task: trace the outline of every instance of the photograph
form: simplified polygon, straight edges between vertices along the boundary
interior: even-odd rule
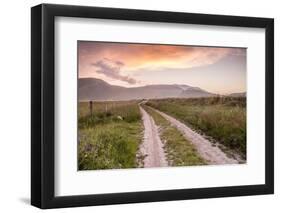
[[[180,10],[170,7],[152,7],[150,2],[148,8],[142,8],[88,5],[40,4],[32,6],[30,14],[31,22],[30,40],[31,60],[22,60],[29,63],[31,75],[23,74],[28,78],[30,97],[12,96],[30,100],[30,146],[23,146],[31,149],[27,154],[31,157],[29,168],[21,167],[30,179],[30,205],[43,209],[123,204],[203,199],[201,203],[210,198],[240,197],[250,210],[258,198],[247,196],[274,194],[274,125],[275,121],[274,102],[274,21],[272,9],[267,18],[259,15],[260,11],[250,10],[245,14],[229,11],[223,14],[210,10],[210,4],[198,14],[198,7]],[[226,204],[220,208],[224,211],[232,204]],[[7,81],[6,89],[11,87],[11,81]],[[172,212],[179,202],[173,202]],[[254,199],[250,203],[244,199]]]
[[[242,48],[160,44],[125,43],[93,41],[77,41],[78,61],[78,170],[91,170],[190,166],[240,164],[246,163],[246,100],[247,48]]]

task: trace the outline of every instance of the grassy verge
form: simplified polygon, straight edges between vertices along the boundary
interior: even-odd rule
[[[174,166],[180,166],[201,165],[206,164],[202,158],[199,155],[196,150],[193,146],[175,127],[171,126],[169,122],[159,114],[150,108],[146,106],[143,106],[146,111],[152,116],[155,121],[156,125],[160,127],[160,137],[163,142],[164,142],[164,147],[169,165]]]
[[[79,108],[78,135],[79,133],[78,158],[78,170],[110,169],[129,168],[138,167],[138,159],[136,158],[138,151],[139,144],[141,143],[142,137],[142,126],[141,117],[138,106],[136,102],[98,102],[93,104],[93,115],[88,115],[87,110],[88,105],[85,103],[80,103]]]
[[[181,99],[150,100],[147,104],[176,118],[204,134],[213,138],[227,147],[240,153],[245,157],[246,153],[246,98],[219,98],[214,98]]]

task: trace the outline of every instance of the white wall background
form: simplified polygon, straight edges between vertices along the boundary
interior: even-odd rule
[[[1,99],[0,110],[0,133],[1,137],[0,158],[1,169],[0,182],[0,212],[38,212],[41,211],[29,205],[30,189],[30,7],[43,2],[35,0],[23,1],[10,0],[1,2],[0,20],[1,24],[0,43],[0,95]],[[281,35],[281,17],[279,1],[269,0],[260,1],[240,0],[234,0],[230,1],[220,0],[205,1],[201,0],[192,1],[182,0],[175,0],[133,1],[127,0],[119,1],[109,0],[105,1],[101,0],[60,0],[54,1],[45,0],[44,3],[70,4],[77,4],[93,6],[116,7],[159,10],[165,10],[187,12],[250,16],[271,17],[275,18],[275,96],[275,163],[275,195],[255,196],[230,198],[206,199],[187,201],[179,201],[155,203],[120,205],[50,210],[52,212],[90,212],[94,211],[103,212],[146,212],[150,211],[159,212],[229,212],[277,212],[281,207],[281,147],[280,143],[281,137],[281,99],[281,75],[279,71],[281,67],[279,59],[281,51],[280,41]]]

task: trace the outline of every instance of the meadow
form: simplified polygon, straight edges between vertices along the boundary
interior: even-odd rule
[[[141,155],[138,155],[138,147],[142,140],[142,134],[143,128],[139,108],[137,102],[133,101],[125,101],[119,102],[110,101],[106,102],[94,102],[92,113],[91,113],[88,102],[79,102],[78,123],[78,136],[79,140],[78,145],[78,170],[110,169],[129,168],[134,168],[139,166],[141,159]]]
[[[150,100],[145,104],[166,113],[181,121],[198,132],[222,144],[226,147],[239,153],[244,159],[246,156],[246,97],[213,97],[209,98],[180,99],[173,98],[169,99]]]
[[[182,133],[167,120],[154,110],[154,108],[167,114],[179,120],[197,132],[203,135],[212,142],[222,145],[222,149],[240,154],[241,158],[246,160],[246,98],[240,97],[212,97],[208,98],[202,98],[180,99],[174,98],[149,100],[143,101],[118,101],[94,102],[90,111],[89,102],[80,102],[78,114],[78,170],[110,169],[133,168],[144,167],[144,160],[146,156],[140,151],[140,145],[142,144],[144,135],[144,128],[139,103],[152,118],[159,129],[158,133],[164,146],[165,156],[169,166],[180,166],[203,165],[208,163],[199,155],[192,142],[182,135]]]

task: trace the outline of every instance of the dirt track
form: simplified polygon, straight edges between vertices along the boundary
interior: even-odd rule
[[[158,129],[152,117],[140,106],[139,105],[142,116],[142,118],[144,126],[144,139],[142,144],[140,148],[141,153],[146,156],[144,159],[144,166],[145,168],[154,167],[163,167],[168,166],[168,164],[166,160],[162,142],[159,136]]]
[[[210,164],[237,164],[238,162],[237,160],[230,158],[218,147],[214,145],[209,141],[201,135],[197,133],[187,126],[181,122],[169,115],[153,108],[150,108],[157,112],[161,115],[180,131],[195,147],[202,158],[203,158]]]

